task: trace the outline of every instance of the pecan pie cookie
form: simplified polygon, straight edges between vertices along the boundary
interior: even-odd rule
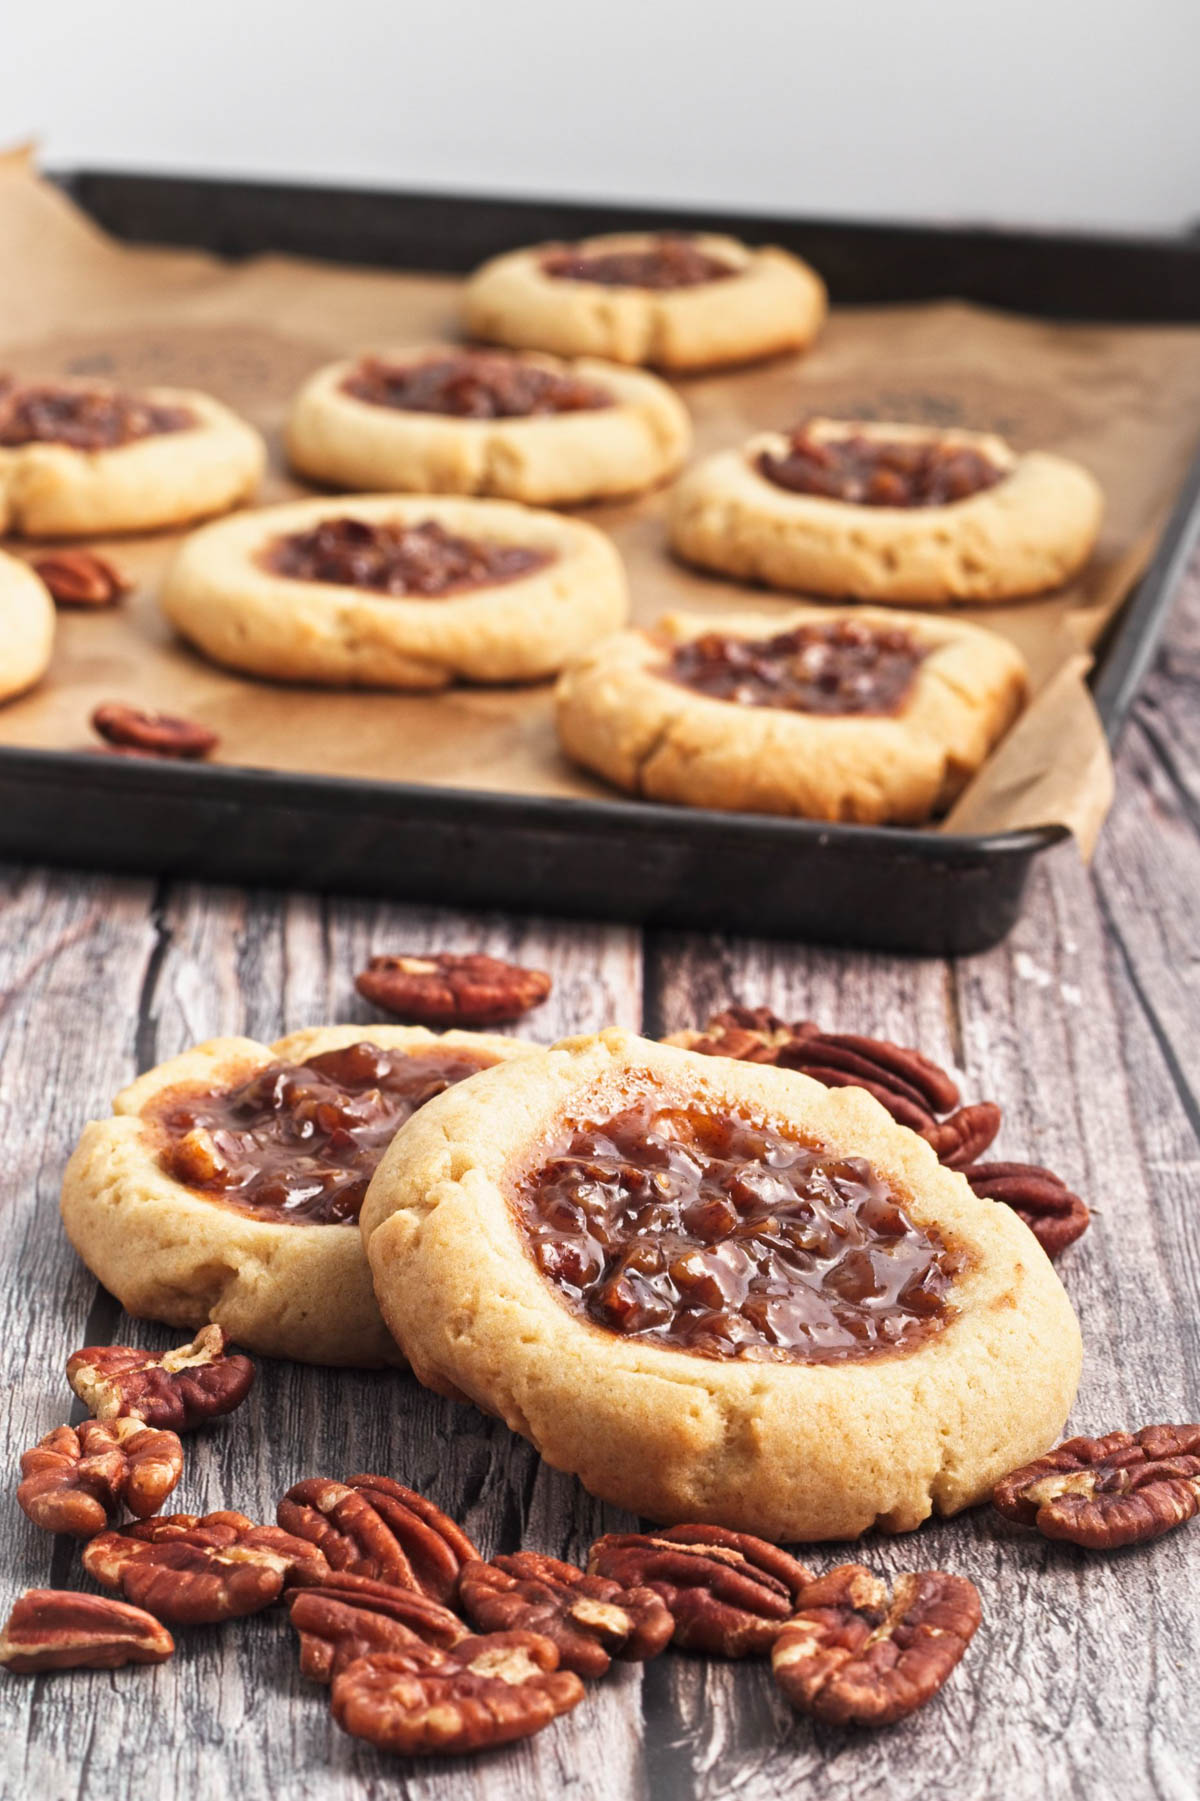
[[[623,364],[647,364],[675,371],[700,370],[806,348],[816,336],[826,314],[826,292],[820,277],[798,257],[775,247],[753,249],[732,238],[709,234],[636,233],[601,236],[573,244],[550,243],[513,252],[488,261],[466,284],[465,325],[471,336],[520,348],[539,349],[567,356],[599,356]]]
[[[874,1525],[897,1531],[985,1499],[1007,1468],[1052,1444],[1077,1388],[1080,1332],[1063,1288],[1037,1241],[1010,1209],[985,1201],[863,1090],[827,1088],[794,1072],[703,1056],[611,1030],[523,1057],[433,1101],[403,1127],[374,1175],[360,1218],[381,1310],[421,1381],[496,1414],[601,1498],[657,1521],[709,1522],[783,1541],[854,1537]]]
[[[10,698],[35,684],[47,670],[52,653],[55,628],[55,607],[45,583],[24,562],[0,552],[0,701]]]
[[[258,432],[210,396],[189,390],[157,388],[134,391],[92,381],[54,379],[21,385],[0,377],[0,531],[36,537],[143,531],[179,525],[232,507],[256,490],[265,464],[265,449]]]
[[[1017,716],[1027,692],[1026,666],[1016,648],[995,633],[956,620],[869,610],[806,607],[786,614],[706,617],[682,614],[665,617],[654,631],[626,630],[600,642],[564,671],[557,692],[557,732],[566,755],[616,785],[646,798],[718,809],[870,823],[920,823],[950,804]]]
[[[623,565],[605,534],[577,520],[497,500],[356,496],[272,506],[206,527],[186,540],[167,572],[160,598],[163,609],[178,630],[217,662],[267,678],[337,685],[423,690],[443,687],[457,679],[489,684],[543,679],[627,617],[628,599]]]
[[[822,595],[891,603],[999,602],[1039,594],[1067,582],[1088,559],[1098,534],[1103,506],[1101,489],[1087,470],[1067,458],[1041,451],[1019,454],[992,433],[814,418],[789,436],[768,432],[703,460],[680,481],[671,498],[670,535],[674,550],[688,562],[743,580]]]
[[[146,1073],[115,1098],[113,1117],[88,1124],[65,1172],[61,1206],[67,1235],[88,1267],[132,1315],[193,1328],[214,1320],[243,1346],[264,1354],[323,1364],[369,1366],[402,1361],[376,1307],[356,1221],[372,1173],[399,1124],[444,1088],[531,1048],[507,1037],[372,1024],[307,1029],[267,1046],[245,1038],[214,1039]]]
[[[287,429],[287,450],[296,469],[317,480],[348,489],[482,495],[553,506],[635,494],[678,470],[690,447],[691,429],[687,410],[672,390],[652,375],[591,360],[569,362],[534,354],[444,346],[413,347],[331,365],[314,374],[297,395]]]

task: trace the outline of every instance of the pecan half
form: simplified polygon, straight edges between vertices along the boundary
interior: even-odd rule
[[[165,758],[192,760],[206,757],[219,743],[218,735],[208,727],[181,717],[144,711],[125,703],[111,702],[98,705],[91,716],[91,723],[98,735],[110,744]]]
[[[403,1589],[343,1572],[332,1572],[319,1586],[296,1591],[290,1603],[290,1620],[300,1639],[300,1671],[314,1681],[327,1683],[347,1664],[363,1656],[408,1648],[414,1639],[448,1649],[466,1635],[467,1629],[455,1613],[416,1590]]]
[[[20,1507],[35,1524],[49,1531],[88,1539],[103,1531],[123,1506],[141,1519],[156,1513],[180,1479],[183,1467],[182,1445],[174,1432],[151,1429],[138,1419],[117,1419],[109,1423],[85,1421],[77,1428],[61,1425],[21,1457],[22,1480],[16,1493]]]
[[[462,1565],[480,1559],[479,1550],[452,1520],[424,1497],[383,1476],[355,1475],[343,1483],[315,1477],[296,1484],[282,1498],[276,1511],[279,1526],[319,1547],[331,1568],[421,1592],[442,1603],[453,1596]]]
[[[1061,1178],[1043,1167],[1029,1164],[996,1162],[963,1167],[962,1172],[976,1195],[1005,1203],[1023,1219],[1051,1258],[1056,1257],[1087,1230],[1091,1213],[1082,1198],[1072,1192]]]
[[[768,1652],[811,1574],[807,1567],[777,1547],[751,1535],[700,1524],[674,1526],[656,1534],[609,1534],[595,1542],[589,1554],[588,1573],[605,1577],[628,1588],[650,1588],[660,1595],[675,1621],[674,1642],[683,1647],[736,1658]]]
[[[112,1598],[69,1591],[33,1589],[18,1598],[0,1635],[0,1664],[17,1674],[76,1668],[117,1668],[129,1663],[161,1663],[171,1656],[176,1648],[172,1636],[160,1622],[142,1610]]]
[[[210,1419],[232,1412],[246,1397],[254,1381],[254,1367],[245,1355],[227,1352],[227,1337],[221,1325],[209,1324],[191,1342],[159,1356],[129,1346],[105,1345],[81,1348],[68,1359],[66,1371],[70,1387],[98,1420],[127,1416],[177,1432],[188,1431]]]
[[[793,1706],[829,1724],[876,1726],[890,1725],[919,1709],[939,1691],[963,1655],[981,1620],[980,1596],[970,1580],[940,1571],[906,1572],[896,1577],[892,1590],[861,1564],[844,1564],[815,1580],[800,1594],[796,1616],[783,1627],[772,1652],[772,1668],[780,1689]]]
[[[992,1498],[994,1507],[1007,1518],[1034,1527],[1046,1538],[1065,1540],[1092,1549],[1106,1550],[1152,1540],[1187,1522],[1200,1511],[1200,1424],[1149,1426],[1133,1434],[1119,1431],[1098,1439],[1079,1437],[1064,1442],[1045,1456],[1012,1472],[997,1485]]]
[[[84,1568],[102,1585],[119,1590],[126,1599],[174,1625],[213,1623],[258,1612],[277,1600],[286,1587],[320,1582],[328,1575],[328,1564],[312,1545],[272,1526],[257,1525],[240,1513],[229,1511],[200,1516],[180,1514],[131,1526],[125,1533],[105,1532],[91,1541],[83,1555]]]
[[[109,561],[86,549],[69,549],[49,553],[33,560],[32,568],[48,588],[56,605],[95,608],[109,606],[131,591],[132,583]]]
[[[574,1566],[537,1553],[523,1552],[465,1565],[459,1578],[458,1603],[476,1627],[483,1631],[527,1630],[541,1634],[557,1646],[561,1666],[587,1678],[603,1676],[614,1657],[624,1661],[644,1661],[658,1655],[670,1641],[676,1624],[662,1597],[651,1588],[626,1588],[604,1577],[588,1574]]]
[[[372,955],[367,968],[356,977],[356,988],[371,1004],[404,1019],[433,1026],[475,1026],[516,1020],[546,999],[553,983],[549,974],[478,953],[463,955],[436,953]]]
[[[531,1736],[580,1702],[584,1688],[576,1673],[557,1669],[558,1651],[548,1639],[524,1631],[463,1638],[451,1650],[416,1644],[400,1651],[363,1658],[351,1663],[334,1678],[331,1698],[334,1717],[343,1729],[383,1750],[404,1754],[424,1753],[461,1754]]]

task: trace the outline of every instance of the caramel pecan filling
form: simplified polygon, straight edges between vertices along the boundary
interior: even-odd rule
[[[832,1362],[909,1350],[942,1328],[952,1316],[948,1291],[966,1260],[933,1229],[916,1225],[883,1179],[862,1158],[839,1155],[743,1117],[672,1105],[651,1093],[602,1123],[574,1123],[514,1188],[513,1204],[535,1263],[570,1309],[612,1332],[691,1353],[763,1361]]]
[[[550,278],[586,282],[604,286],[622,286],[656,290],[668,290],[692,287],[734,276],[740,271],[732,264],[701,249],[692,239],[682,235],[662,234],[644,248],[589,252],[579,247],[564,246],[547,254],[541,261],[542,273]]]
[[[399,522],[377,524],[344,517],[326,520],[311,530],[283,536],[268,547],[261,559],[268,571],[292,579],[361,588],[392,596],[434,598],[516,580],[550,564],[551,554],[528,547],[467,539],[447,531],[439,522],[430,519],[410,527]]]
[[[343,391],[364,402],[405,411],[481,420],[534,417],[600,409],[612,405],[613,397],[596,385],[556,371],[493,352],[462,352],[409,365],[390,364],[380,359],[365,358],[343,379]]]
[[[132,393],[113,390],[69,387],[52,384],[8,385],[0,378],[0,446],[17,447],[39,442],[59,444],[85,451],[117,448],[147,437],[183,430],[196,425],[195,416],[186,407],[161,405]]]
[[[746,639],[713,631],[678,645],[657,674],[712,699],[826,715],[877,715],[897,713],[908,699],[924,652],[903,628],[873,628],[848,619],[834,623],[815,622],[765,639]]]
[[[362,1042],[316,1055],[302,1064],[272,1063],[232,1090],[171,1091],[146,1113],[166,1137],[159,1159],[168,1174],[189,1188],[268,1220],[323,1224],[355,1222],[372,1175],[396,1131],[425,1102],[494,1061],[487,1054],[437,1047],[409,1055]]]
[[[765,451],[757,460],[758,472],[776,485],[790,491],[866,506],[912,508],[944,505],[969,498],[1003,481],[1007,472],[974,448],[951,442],[890,440],[859,433],[843,437],[817,439],[803,426],[790,435],[786,449],[780,456]]]

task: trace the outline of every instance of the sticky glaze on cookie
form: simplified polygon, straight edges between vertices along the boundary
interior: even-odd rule
[[[366,357],[349,372],[341,384],[343,391],[357,400],[401,411],[476,420],[517,419],[592,411],[613,406],[615,397],[593,382],[498,352],[465,351],[411,363],[399,363]]]
[[[864,1158],[832,1151],[741,1115],[676,1106],[649,1092],[604,1121],[571,1123],[537,1165],[514,1184],[513,1206],[535,1264],[569,1309],[610,1332],[707,1357],[825,1364],[911,1350],[944,1327],[953,1315],[948,1292],[967,1260],[932,1227],[917,1226],[892,1190]]]
[[[57,444],[87,452],[117,448],[147,438],[188,429],[196,425],[196,417],[186,406],[159,404],[129,391],[53,384],[6,385],[0,378],[0,447],[15,448],[36,443]]]
[[[853,619],[802,626],[764,638],[745,638],[716,630],[677,644],[658,673],[666,679],[709,698],[740,704],[828,715],[878,715],[899,713],[910,694],[926,651],[903,628],[873,628]]]
[[[525,546],[471,539],[449,531],[434,519],[412,525],[343,517],[321,521],[313,529],[283,536],[269,545],[260,558],[265,569],[289,579],[364,589],[393,596],[434,598],[514,581],[546,567],[553,560],[548,552]]]
[[[911,508],[939,506],[965,500],[998,484],[1008,472],[977,448],[959,442],[879,437],[856,432],[849,436],[815,435],[804,425],[791,434],[783,453],[762,452],[755,465],[765,478],[788,491],[864,506]]]
[[[541,259],[541,272],[554,279],[586,282],[604,286],[630,287],[660,291],[694,287],[735,276],[740,271],[730,262],[703,249],[684,235],[662,234],[644,247],[594,251],[569,246],[554,250]]]

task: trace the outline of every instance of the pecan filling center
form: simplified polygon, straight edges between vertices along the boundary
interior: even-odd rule
[[[687,236],[663,234],[643,248],[591,252],[579,247],[564,246],[547,254],[542,260],[541,272],[548,277],[611,286],[625,286],[659,291],[693,287],[734,276],[740,271],[731,263],[704,250]]]
[[[491,352],[466,352],[401,366],[372,358],[362,360],[342,382],[344,392],[367,403],[410,412],[483,420],[553,415],[605,408],[612,404],[612,396],[599,387],[566,374]]]
[[[765,452],[756,461],[759,472],[776,485],[790,491],[866,506],[912,508],[943,505],[961,501],[992,487],[1004,479],[1006,472],[978,450],[954,442],[889,440],[861,434],[829,439],[813,437],[805,426],[792,433],[781,456]]]
[[[910,1350],[953,1318],[948,1291],[966,1261],[934,1229],[917,1226],[881,1177],[862,1158],[842,1156],[745,1118],[667,1104],[651,1093],[602,1123],[574,1123],[514,1188],[515,1210],[535,1262],[570,1310],[613,1332],[703,1356],[765,1361],[832,1362]]]
[[[158,404],[132,393],[102,389],[88,389],[42,384],[13,387],[0,378],[0,447],[18,447],[34,443],[54,443],[85,451],[117,448],[147,437],[188,429],[196,424],[194,414],[185,407]]]
[[[924,652],[903,628],[872,628],[855,620],[805,625],[766,639],[746,639],[713,631],[676,646],[658,675],[707,697],[740,704],[828,715],[879,715],[899,713],[909,696]]]
[[[318,1054],[302,1064],[272,1063],[232,1090],[171,1091],[146,1114],[166,1134],[160,1164],[175,1180],[211,1198],[269,1220],[320,1224],[355,1223],[372,1175],[396,1131],[425,1102],[494,1061],[487,1054],[437,1047],[409,1055],[364,1042]]]
[[[392,596],[434,598],[516,580],[550,564],[551,554],[531,547],[468,539],[448,531],[434,519],[411,526],[400,523],[371,523],[343,516],[324,521],[313,529],[280,537],[266,549],[261,559],[268,571],[292,579],[361,588]]]

